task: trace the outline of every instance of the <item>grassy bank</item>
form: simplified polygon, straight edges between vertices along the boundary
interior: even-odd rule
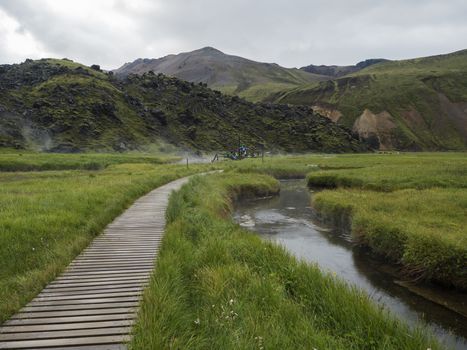
[[[379,189],[409,188],[413,187],[422,188],[437,186],[450,187],[465,187],[467,182],[467,153],[451,153],[411,153],[375,154],[371,153],[363,154],[320,154],[288,155],[267,155],[262,163],[261,158],[247,159],[237,162],[232,162],[225,164],[226,170],[230,170],[243,173],[252,172],[271,175],[278,178],[296,178],[305,177],[308,173],[310,180],[316,181],[312,184],[331,187],[342,186],[348,182],[350,186],[363,185]],[[341,173],[340,170],[348,170]],[[319,170],[326,170],[320,173]],[[329,179],[323,175],[328,175]]]
[[[344,222],[351,222],[351,231],[355,242],[369,246],[375,252],[403,265],[406,273],[422,280],[434,280],[463,289],[467,289],[467,236],[467,189],[437,189],[419,190],[409,189],[385,193],[347,189],[332,191],[323,191],[314,196],[314,207],[328,219],[340,225]]]
[[[191,165],[189,169],[180,165],[155,165],[150,163],[116,164],[107,166],[104,170],[94,171],[75,170],[31,172],[0,172],[0,323],[33,297],[52,279],[110,222],[136,199],[150,190],[170,181],[193,173],[210,169],[212,165]],[[55,163],[60,155],[48,155]],[[89,161],[93,161],[94,156],[90,156]],[[106,159],[114,157],[109,155]]]
[[[435,154],[429,163],[423,157],[406,158],[403,166],[396,162],[387,162],[383,164],[376,164],[361,168],[319,171],[311,173],[307,177],[308,185],[336,189],[319,192],[314,196],[313,205],[327,221],[331,221],[340,226],[347,225],[356,241],[371,248],[374,252],[402,265],[406,273],[420,281],[430,280],[440,282],[445,285],[467,290],[467,221],[467,161],[464,154]]]
[[[390,191],[409,188],[422,189],[435,187],[448,188],[467,188],[467,154],[445,154],[444,156],[422,157],[416,157],[404,156],[394,157],[374,156],[374,158],[383,160],[381,163],[371,162],[357,166],[353,169],[334,169],[333,164],[325,165],[320,166],[327,170],[310,173],[307,178],[310,186],[333,188],[340,187],[358,188],[370,190],[383,191]]]
[[[134,163],[164,164],[178,159],[174,156],[145,154],[137,153],[80,153],[73,154],[43,153],[10,151],[4,153],[0,152],[0,171],[4,172],[7,171],[13,172],[20,171],[36,171],[59,170],[99,170],[113,164]]]
[[[168,226],[153,278],[145,293],[131,348],[136,349],[281,349],[439,349],[439,345],[420,331],[413,331],[373,304],[365,294],[351,288],[333,276],[324,274],[316,267],[298,261],[280,247],[265,241],[234,224],[229,217],[233,198],[240,196],[263,196],[277,191],[277,181],[263,175],[226,173],[202,178],[196,178],[171,197],[168,212]]]

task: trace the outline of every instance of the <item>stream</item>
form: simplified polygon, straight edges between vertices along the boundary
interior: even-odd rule
[[[304,180],[281,180],[281,191],[279,196],[239,202],[234,213],[234,220],[242,226],[260,235],[263,239],[272,240],[282,245],[297,257],[311,263],[317,263],[322,270],[334,272],[341,278],[367,292],[377,303],[384,304],[387,308],[412,325],[424,322],[444,345],[450,348],[457,349],[467,349],[467,319],[457,313],[430,301],[394,283],[394,276],[386,272],[382,263],[375,260],[352,244],[350,237],[346,234],[333,231],[317,221],[310,206],[310,201],[312,194],[307,188]]]

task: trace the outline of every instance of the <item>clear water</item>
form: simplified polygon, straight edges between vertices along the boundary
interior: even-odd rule
[[[364,290],[377,302],[383,304],[388,308],[411,324],[416,324],[422,321],[426,323],[444,344],[450,348],[459,349],[467,349],[467,320],[458,314],[423,298],[394,283],[394,276],[381,271],[382,265],[352,245],[350,239],[347,235],[334,232],[324,227],[317,222],[310,207],[311,192],[306,188],[304,180],[283,180],[281,184],[281,192],[279,196],[250,201],[243,201],[238,203],[234,218],[239,224],[257,233],[265,239],[272,240],[284,246],[299,258],[317,264],[324,270],[335,272],[340,277]]]

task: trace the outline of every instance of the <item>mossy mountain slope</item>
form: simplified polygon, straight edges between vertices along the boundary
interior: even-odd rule
[[[275,64],[258,62],[236,56],[226,54],[212,47],[206,47],[195,51],[171,55],[156,59],[139,59],[125,64],[114,71],[116,74],[125,76],[132,73],[139,74],[148,72],[161,73],[195,83],[205,83],[212,88],[230,94],[234,94],[248,99],[252,101],[257,101],[274,92],[316,81],[320,81],[330,79],[324,75],[316,74],[293,68],[285,68]]]
[[[43,59],[36,61],[28,60],[21,64],[0,66],[0,146],[58,151],[119,150],[138,149],[162,139],[184,148],[208,150],[221,150],[236,146],[239,139],[247,145],[265,144],[266,148],[288,151],[327,151],[332,152],[361,151],[367,149],[365,145],[353,137],[351,131],[316,114],[308,107],[249,103],[236,96],[227,96],[207,88],[205,84],[195,84],[158,74],[131,75],[119,80],[110,73],[106,73],[66,60]]]
[[[385,149],[422,150],[465,150],[467,146],[467,49],[449,54],[408,60],[381,62],[349,75],[310,86],[305,86],[278,93],[268,99],[270,101],[313,106],[316,111],[353,130],[360,138],[365,139],[376,148]]]

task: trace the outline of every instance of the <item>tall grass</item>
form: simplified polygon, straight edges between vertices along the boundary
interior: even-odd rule
[[[436,186],[451,187],[465,187],[467,183],[467,153],[456,153],[422,153],[378,154],[316,154],[294,155],[266,155],[263,162],[261,158],[247,159],[237,162],[229,162],[223,165],[227,171],[232,171],[244,173],[252,172],[266,174],[279,178],[305,177],[307,173],[311,185],[319,185],[324,187],[349,186],[366,186],[376,189],[387,190],[397,188],[408,188],[412,187],[423,188]]]
[[[365,294],[353,288],[331,275],[323,273],[315,266],[298,261],[279,246],[265,241],[234,224],[229,216],[233,198],[240,196],[265,195],[278,191],[278,182],[264,175],[226,173],[192,180],[178,192],[172,195],[168,210],[168,225],[154,275],[144,296],[131,348],[136,349],[415,349],[440,348],[439,344],[421,330],[413,330],[373,304]]]
[[[403,265],[408,274],[421,280],[434,280],[447,285],[467,289],[467,189],[438,189],[423,190],[406,189],[387,193],[349,189],[319,192],[315,194],[313,202],[315,208],[330,221],[341,220],[351,223],[351,230],[354,240],[359,243],[371,247],[373,251]]]
[[[55,153],[13,152],[9,150],[8,152],[0,152],[0,171],[9,171],[13,172],[20,171],[36,171],[59,170],[99,170],[113,164],[132,163],[142,163],[161,164],[176,160],[177,157],[160,154],[158,155],[131,153],[105,153],[61,154]]]
[[[389,159],[383,164],[374,164],[355,169],[323,170],[310,173],[307,177],[309,186],[314,186],[337,189],[324,191],[315,195],[313,202],[315,208],[327,219],[340,226],[350,223],[350,229],[356,241],[371,248],[375,252],[403,265],[405,272],[421,281],[430,280],[467,290],[467,197],[467,159],[464,154],[453,153],[414,157],[402,156],[396,161]]]
[[[450,188],[454,187],[459,188],[467,188],[467,158],[463,160],[452,160],[448,159],[440,160],[433,159],[429,162],[419,161],[416,159],[407,164],[390,163],[381,165],[375,165],[361,168],[340,170],[328,170],[310,173],[307,178],[309,186],[326,187],[330,188],[341,187],[349,187],[380,191],[390,191],[398,189],[410,188],[423,189],[435,187]]]
[[[112,164],[104,170],[96,171],[56,171],[0,173],[0,322],[5,320],[33,297],[52,279],[110,222],[136,199],[152,189],[177,178],[212,168],[208,165],[192,165],[188,170],[185,166],[175,165],[135,164]]]

